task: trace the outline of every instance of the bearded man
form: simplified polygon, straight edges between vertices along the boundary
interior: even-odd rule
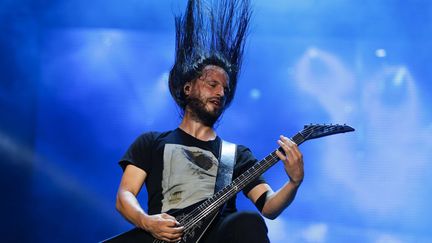
[[[243,187],[243,192],[256,206],[260,213],[238,212],[236,206],[236,199],[234,195],[207,220],[190,223],[192,216],[174,216],[171,212],[191,208],[201,214],[207,210],[208,205],[200,205],[204,201],[213,196],[225,186],[238,177],[258,161],[246,146],[229,144],[232,149],[231,161],[222,159],[225,154],[223,146],[224,142],[218,135],[214,127],[233,99],[236,88],[251,11],[249,0],[235,0],[209,1],[189,0],[184,16],[176,16],[176,49],[175,62],[170,72],[169,85],[171,94],[181,110],[182,120],[177,129],[161,132],[147,132],[139,136],[131,145],[119,163],[124,171],[117,195],[117,210],[136,227],[125,236],[113,237],[111,241],[127,242],[152,240],[149,242],[269,242],[266,225],[261,215],[270,219],[276,218],[293,200],[304,176],[302,155],[295,143],[283,136],[277,141],[284,153],[277,151],[277,155],[283,162],[289,180],[275,193],[262,177],[255,178]],[[145,183],[148,195],[148,213],[143,210],[136,197]]]

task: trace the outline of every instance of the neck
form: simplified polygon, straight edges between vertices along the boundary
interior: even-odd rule
[[[213,140],[216,138],[216,134],[215,130],[211,127],[205,125],[196,119],[193,119],[193,117],[190,113],[190,112],[186,111],[179,127],[181,129],[190,135],[200,140],[204,141],[208,141]]]

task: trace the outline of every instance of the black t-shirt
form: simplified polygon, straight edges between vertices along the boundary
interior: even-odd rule
[[[202,141],[188,134],[179,128],[174,130],[165,132],[150,132],[140,135],[129,148],[119,163],[124,170],[129,163],[145,171],[147,175],[145,183],[148,194],[148,214],[156,214],[173,209],[181,209],[210,197],[214,194],[214,190],[218,166],[218,160],[221,142],[219,137],[210,141]],[[258,161],[252,154],[250,150],[244,146],[238,144],[236,154],[236,160],[233,175],[233,179],[240,175]],[[225,214],[237,211],[235,201],[235,196],[228,201],[223,213]],[[247,194],[252,188],[261,183],[265,183],[263,178],[259,177],[246,186],[243,190],[243,194]]]

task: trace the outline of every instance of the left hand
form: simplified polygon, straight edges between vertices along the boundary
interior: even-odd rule
[[[285,170],[291,181],[294,185],[299,186],[303,180],[304,176],[304,172],[303,155],[299,150],[297,145],[292,141],[286,137],[281,135],[279,141],[278,139],[278,144],[281,146],[285,153],[285,155],[281,152],[277,150],[276,153],[279,158],[283,161]]]

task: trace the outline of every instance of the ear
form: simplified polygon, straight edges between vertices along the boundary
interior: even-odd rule
[[[183,90],[185,95],[189,95],[191,90],[191,84],[192,83],[188,82],[184,85]]]

